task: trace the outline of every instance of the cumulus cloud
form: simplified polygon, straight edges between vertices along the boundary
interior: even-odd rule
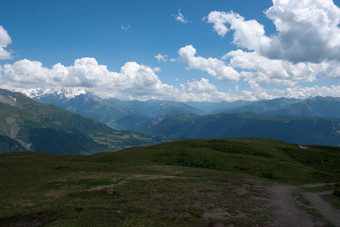
[[[239,73],[248,81],[253,81],[262,84],[269,85],[267,84],[284,85],[293,86],[301,81],[306,82],[311,82],[315,80],[317,74],[320,67],[318,64],[308,63],[297,63],[295,64],[288,61],[282,60],[273,60],[259,55],[255,52],[247,52],[241,50],[231,51],[222,58],[230,60],[230,66],[244,70]],[[324,69],[328,68],[325,64]]]
[[[57,88],[86,89],[102,97],[112,97],[125,100],[143,100],[154,99],[184,101],[231,101],[240,98],[230,94],[218,91],[215,85],[209,83],[208,79],[194,80],[190,80],[183,84],[178,88],[172,86],[161,82],[156,73],[158,69],[139,64],[135,62],[128,62],[123,65],[119,72],[109,71],[105,65],[101,65],[93,58],[83,58],[75,60],[73,65],[69,66],[65,66],[60,63],[56,64],[50,68],[43,66],[41,62],[24,59],[13,63],[0,66],[0,83],[2,88],[21,91],[32,92],[32,89],[49,88]]]
[[[317,76],[323,76],[340,80],[340,8],[331,0],[306,0],[302,1],[288,0],[273,0],[273,5],[265,11],[265,15],[272,21],[276,29],[276,34],[270,36],[266,35],[264,26],[255,20],[248,20],[234,12],[211,11],[203,20],[214,25],[213,29],[219,36],[224,37],[229,31],[233,31],[233,44],[243,49],[232,51],[224,55],[225,66],[237,69],[241,78],[248,83],[251,90],[241,90],[244,99],[269,99],[277,97],[287,97],[304,98],[312,96],[339,96],[339,86],[325,87],[326,86],[302,87],[298,86],[298,82],[312,82],[317,80]],[[261,87],[263,85],[272,85],[289,86],[284,90],[267,90]]]
[[[14,89],[19,88],[64,87],[83,87],[105,96],[111,96],[119,98],[131,98],[148,99],[154,96],[160,97],[173,93],[168,90],[174,89],[169,85],[161,83],[154,70],[149,67],[133,62],[127,62],[121,68],[120,72],[115,72],[109,71],[105,65],[99,65],[95,58],[82,58],[76,60],[72,66],[65,66],[59,63],[49,68],[43,67],[41,62],[37,61],[31,61],[26,59],[18,61],[12,64],[5,64],[0,68],[1,72],[0,80],[5,88],[10,88]]]
[[[234,30],[234,38],[233,42],[240,47],[245,48],[272,59],[281,59],[290,61],[295,63],[300,62],[308,62],[319,63],[328,60],[333,60],[340,61],[340,30],[339,26],[340,20],[340,8],[334,4],[332,0],[306,0],[302,1],[290,0],[273,0],[273,6],[265,11],[266,16],[273,21],[278,34],[266,37],[264,27],[255,20],[246,20],[238,14],[231,12],[228,13],[219,11],[210,12],[205,19],[208,23],[212,23],[215,31],[222,37],[230,30]],[[227,25],[231,26],[228,29]]]
[[[0,60],[2,60],[11,59],[12,57],[10,52],[6,50],[5,49],[8,45],[12,43],[12,42],[11,38],[7,32],[3,27],[4,26],[0,26]]]
[[[126,100],[142,100],[155,99],[181,101],[185,102],[190,101],[212,101],[216,102],[221,101],[249,100],[270,99],[279,97],[300,98],[305,98],[313,96],[335,96],[340,97],[340,86],[335,86],[327,87],[323,86],[305,87],[290,87],[283,90],[267,90],[261,87],[256,80],[248,80],[250,90],[241,90],[238,86],[234,88],[241,91],[238,95],[218,90],[216,86],[210,83],[208,79],[202,78],[199,80],[189,80],[182,84],[180,84],[178,88],[161,82],[156,73],[157,70],[134,62],[128,62],[123,65],[119,72],[109,71],[105,65],[101,65],[93,58],[82,58],[74,61],[74,64],[70,66],[65,66],[60,63],[56,64],[50,68],[43,66],[41,62],[24,59],[11,64],[6,64],[0,67],[0,84],[2,88],[23,91],[32,91],[32,89],[62,87],[62,88],[86,89],[102,97],[111,97]]]
[[[291,98],[304,99],[310,97],[322,96],[323,97],[331,96],[336,97],[340,97],[340,86],[337,86],[333,85],[329,87],[323,86],[303,87],[298,86],[296,87],[288,88],[285,90],[273,90],[273,93],[278,97],[284,97]]]
[[[160,62],[167,62],[167,58],[168,56],[167,55],[163,55],[159,53],[160,54],[155,55],[155,58]]]
[[[225,65],[225,63],[221,60],[214,58],[204,58],[200,56],[195,56],[196,54],[196,50],[192,45],[188,45],[179,49],[178,53],[180,57],[179,60],[186,64],[191,68],[197,69],[205,71],[212,76],[215,77],[220,80],[229,81],[238,81],[240,76],[238,72],[231,67]]]
[[[177,15],[174,15],[176,21],[178,21],[185,24],[188,23],[188,20],[185,19],[183,14],[182,14],[180,9],[179,8],[178,13]]]
[[[185,102],[189,101],[198,102],[211,101],[215,102],[222,101],[234,101],[242,98],[243,97],[237,95],[219,91],[216,87],[216,86],[210,83],[208,79],[204,78],[199,79],[201,80],[190,80],[186,82],[187,83],[181,85],[181,94],[179,98],[180,101],[184,101]]]
[[[324,97],[330,96],[335,97],[340,97],[340,86],[333,85],[329,87],[325,86],[302,87],[298,86],[294,87],[290,87],[285,89],[276,89],[269,91],[260,87],[258,84],[254,83],[254,84],[250,86],[252,90],[243,90],[241,97],[242,100],[254,101],[266,99],[268,100],[271,99],[285,97],[285,98],[306,99],[306,98],[319,96]]]
[[[257,50],[261,48],[269,45],[270,38],[266,37],[265,34],[264,26],[260,24],[255,20],[250,20],[246,21],[243,17],[236,13],[232,12],[229,13],[217,11],[213,11],[204,19],[209,23],[214,23],[213,28],[219,35],[223,37],[227,33],[229,29],[225,25],[226,23],[230,24],[230,30],[234,30],[234,38],[233,43],[239,46],[239,47],[243,47],[252,50]]]

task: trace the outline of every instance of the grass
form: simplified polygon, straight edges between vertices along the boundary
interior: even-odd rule
[[[319,150],[308,150],[309,153],[293,154],[302,152],[298,145],[290,144],[274,140],[256,139],[220,139],[218,140],[188,140],[157,145],[149,147],[136,147],[117,152],[113,154],[108,155],[104,153],[97,154],[93,156],[98,162],[106,162],[118,167],[123,167],[131,165],[166,165],[196,167],[200,167],[230,172],[247,174],[256,177],[263,177],[291,184],[305,184],[313,182],[336,181],[339,177],[339,157],[340,152],[336,151],[328,151],[324,154],[330,157],[323,162],[329,161],[333,163],[329,166],[325,164],[321,166],[316,163],[305,163],[304,158],[309,159],[314,153],[318,154]]]
[[[334,194],[324,195],[321,197],[323,198],[334,206],[335,208],[340,210],[340,196],[338,194],[332,193]]]
[[[302,151],[297,145],[271,140],[243,139],[219,139],[215,140],[189,140],[146,147],[135,147],[112,153],[101,153],[90,156],[68,155],[56,155],[28,152],[0,153],[0,225],[90,226],[96,225],[109,226],[213,226],[220,223],[226,225],[267,225],[272,219],[271,213],[266,208],[267,202],[265,186],[272,181],[299,185],[315,182],[322,182],[324,179],[312,173],[319,171],[333,176],[339,181],[339,176],[335,169],[326,165],[315,167],[314,162],[308,163],[301,161],[303,155],[310,157],[308,153],[302,153],[297,156],[289,153]],[[337,153],[328,148],[324,151],[318,147],[309,152],[322,152],[331,157],[336,157]]]

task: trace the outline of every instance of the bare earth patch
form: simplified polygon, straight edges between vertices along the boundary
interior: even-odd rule
[[[337,209],[320,197],[322,195],[331,193],[331,191],[319,192],[308,192],[300,189],[299,187],[287,185],[274,184],[267,187],[268,194],[270,202],[269,208],[274,216],[274,221],[271,226],[325,226],[327,222],[332,224],[335,226],[340,226],[340,210]],[[323,221],[313,219],[313,218],[307,211],[304,207],[315,210],[323,219]],[[310,188],[323,186],[328,184],[309,184],[301,187],[304,188]],[[304,200],[305,198],[307,204],[301,205],[298,200],[297,195],[300,195]]]
[[[230,218],[231,216],[231,214],[226,211],[225,210],[218,207],[217,208],[213,208],[205,211],[203,215],[204,218],[209,218],[220,219],[225,220]]]
[[[297,200],[294,195],[294,193],[298,188],[294,186],[274,184],[267,187],[268,192],[271,203],[269,208],[272,209],[273,214],[275,219],[272,226],[315,226],[310,216],[307,212],[297,206]]]
[[[336,226],[340,226],[340,210],[336,209],[330,204],[320,197],[320,194],[325,194],[323,193],[319,193],[305,192],[303,195],[303,197],[309,201],[312,207],[314,207],[323,217],[334,225]],[[327,193],[329,193],[328,190]]]

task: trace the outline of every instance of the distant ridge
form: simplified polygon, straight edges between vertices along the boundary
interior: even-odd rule
[[[297,99],[290,99],[282,98],[255,102],[251,104],[238,108],[227,111],[224,113],[229,113],[252,112],[262,114],[270,116],[280,115],[299,116],[308,116],[331,117],[340,118],[340,97],[313,97],[301,100]]]
[[[136,131],[142,132],[151,135],[158,135],[167,136],[176,135],[185,138],[224,138],[247,137],[265,138],[285,141],[290,143],[303,144],[316,144],[323,145],[340,146],[340,118],[326,118],[310,116],[266,116],[248,112],[249,113],[219,114],[202,116],[192,115],[169,115],[152,120],[135,128]]]
[[[113,128],[117,129],[130,130],[146,133],[150,136],[169,136],[176,138],[251,137],[271,138],[299,144],[318,144],[340,146],[339,138],[340,98],[336,97],[313,97],[306,99],[280,98],[269,100],[262,100],[254,102],[243,101],[212,103],[203,102],[189,103],[182,103],[171,101],[154,100],[144,101],[122,101],[115,99],[104,99],[96,96],[87,91],[77,90],[73,91],[56,89],[56,91],[41,92],[35,99],[41,102],[53,104],[70,111],[100,121]]]
[[[94,119],[106,124],[111,127],[116,129],[129,130],[137,125],[138,125],[154,118],[169,114],[202,114],[203,111],[184,103],[169,101],[154,100],[142,101],[122,101],[115,99],[103,99],[85,90],[71,89],[37,89],[33,90],[21,91],[33,98],[34,100],[48,104],[52,104],[61,108],[86,117]]]

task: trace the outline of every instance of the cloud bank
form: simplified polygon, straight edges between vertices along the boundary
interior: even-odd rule
[[[61,87],[68,88],[84,88],[102,97],[112,97],[124,100],[143,100],[154,99],[184,101],[231,101],[238,98],[228,93],[218,91],[215,85],[210,84],[208,79],[203,78],[200,80],[191,80],[179,86],[178,88],[161,82],[154,69],[144,65],[141,65],[135,62],[127,62],[121,67],[120,72],[109,71],[105,65],[101,65],[93,58],[83,58],[75,60],[73,65],[69,66],[65,66],[60,63],[56,64],[50,68],[44,67],[40,61],[32,61],[25,59],[17,61],[12,64],[6,64],[0,67],[0,82],[3,88],[14,90],[20,90]]]
[[[210,102],[244,100],[270,99],[280,97],[301,98],[305,98],[313,96],[336,96],[340,97],[340,86],[322,87],[317,86],[313,87],[291,87],[284,90],[277,90],[269,91],[260,87],[257,82],[250,79],[248,82],[251,90],[242,90],[237,94],[221,91],[205,77],[198,80],[190,80],[176,87],[161,82],[154,69],[134,62],[128,62],[123,65],[119,72],[114,72],[107,69],[107,66],[101,65],[93,58],[83,58],[75,60],[73,65],[69,66],[65,66],[60,63],[56,64],[50,68],[44,67],[40,61],[32,61],[25,59],[17,61],[12,64],[5,64],[0,67],[0,83],[2,88],[19,91],[46,88],[57,88],[59,87],[75,89],[84,88],[102,97],[111,97],[124,100],[147,100],[151,99],[170,100],[185,102],[190,101],[205,101]]]

